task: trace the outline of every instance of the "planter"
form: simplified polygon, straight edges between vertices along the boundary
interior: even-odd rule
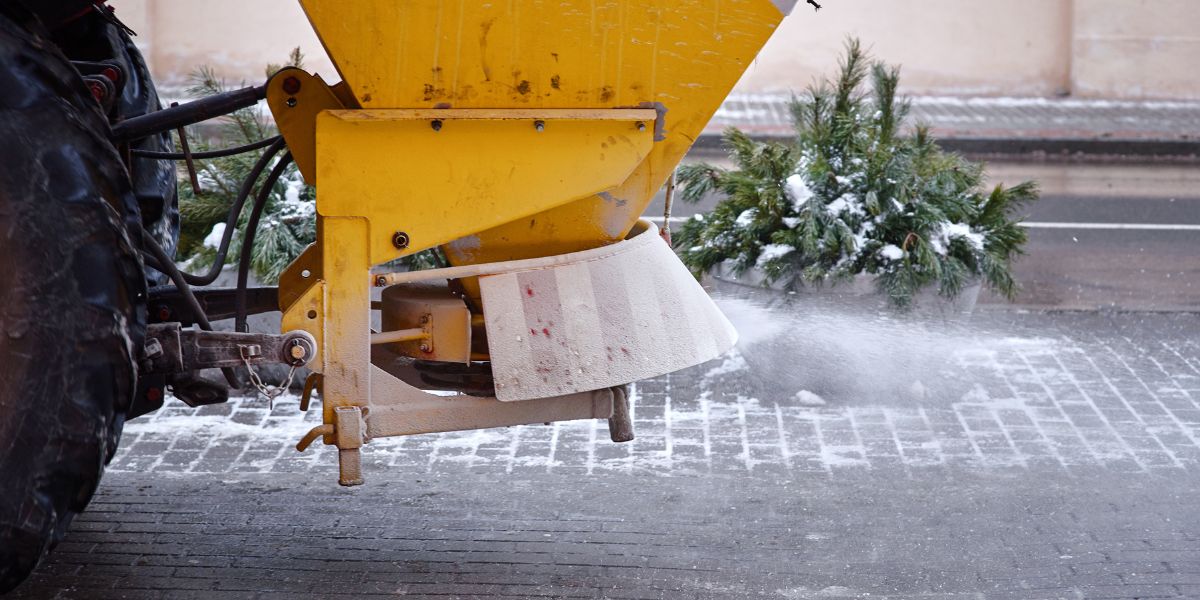
[[[714,287],[735,294],[756,296],[772,305],[777,305],[798,302],[830,306],[844,312],[889,313],[901,318],[955,322],[965,320],[974,310],[982,285],[978,279],[965,287],[956,298],[946,298],[938,294],[936,288],[928,288],[918,293],[912,306],[908,310],[900,311],[889,305],[888,299],[877,290],[872,274],[860,274],[851,280],[819,287],[803,286],[791,291],[785,290],[781,281],[765,285],[765,275],[761,270],[751,269],[737,276],[724,265],[718,265],[708,276]]]

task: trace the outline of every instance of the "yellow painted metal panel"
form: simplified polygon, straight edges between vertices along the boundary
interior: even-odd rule
[[[771,0],[402,0],[300,0],[337,67],[363,106],[395,108],[604,108],[640,106],[659,108],[659,140],[648,159],[606,196],[594,196],[550,209],[533,217],[497,226],[444,248],[454,264],[529,258],[590,248],[622,239],[693,143],[717,108],[784,17]]]
[[[525,219],[538,212],[615,187],[625,180],[651,151],[653,111],[631,109],[564,113],[547,110],[510,120],[482,110],[479,114],[433,110],[356,110],[323,112],[317,119],[318,181],[317,211],[322,216],[363,216],[367,218],[371,264],[377,264],[514,220]],[[393,235],[400,230],[408,234],[409,246],[399,249],[393,245]]]
[[[441,105],[464,108],[551,107],[611,107],[636,105],[642,102],[671,102],[716,91],[722,98],[728,90],[718,90],[722,80],[738,78],[784,15],[769,0],[300,0],[333,61],[365,108],[431,107]]]

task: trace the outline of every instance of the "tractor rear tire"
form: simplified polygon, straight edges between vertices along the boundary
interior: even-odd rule
[[[0,594],[17,586],[64,534],[73,516],[87,506],[115,449],[137,381],[135,359],[144,341],[146,285],[140,260],[127,232],[136,232],[140,218],[128,175],[108,137],[108,123],[70,63],[36,31],[36,21],[27,21],[11,7],[0,9],[0,172],[0,366]]]

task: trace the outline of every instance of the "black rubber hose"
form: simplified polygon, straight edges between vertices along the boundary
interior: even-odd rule
[[[281,136],[273,136],[248,144],[229,148],[191,153],[191,157],[196,160],[220,158],[236,155],[266,147],[281,139]],[[163,160],[184,160],[188,157],[183,152],[164,152],[136,149],[130,151],[133,156],[144,158]]]
[[[194,286],[206,286],[211,284],[219,277],[225,262],[233,235],[236,230],[237,222],[246,201],[259,177],[269,164],[271,159],[281,150],[285,147],[284,139],[280,138],[273,142],[256,163],[245,180],[236,200],[231,207],[226,220],[225,229],[214,260],[208,272],[200,275],[188,273],[180,273],[187,283]],[[166,274],[167,265],[147,261],[149,266]]]
[[[147,232],[143,231],[143,241],[150,255],[163,267],[161,271],[169,277],[183,296],[193,314],[194,319],[201,329],[207,331],[213,331],[212,326],[202,306],[192,291],[190,286],[185,280],[182,273],[174,264],[162,249]],[[221,369],[228,383],[235,388],[240,387],[233,369],[227,367]]]
[[[273,188],[293,159],[289,151],[278,162],[272,170],[260,188],[244,231],[238,270],[235,305],[235,331],[244,332],[248,331],[247,320],[247,291],[249,271],[251,263],[253,244],[261,217]]]
[[[112,127],[112,140],[117,144],[139,139],[222,116],[253,106],[266,97],[266,85],[227,91],[179,105],[121,121]]]

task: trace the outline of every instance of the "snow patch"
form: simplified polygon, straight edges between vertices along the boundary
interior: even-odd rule
[[[795,394],[795,399],[799,405],[809,407],[817,407],[824,406],[828,403],[820,396],[807,390],[801,390]]]
[[[887,244],[879,250],[879,256],[885,259],[893,261],[898,261],[903,259],[906,253],[902,249],[897,246],[892,244]]]
[[[787,194],[791,199],[796,210],[800,211],[806,203],[814,197],[814,193],[807,183],[803,175],[798,173],[790,176],[785,182]]]
[[[786,255],[793,251],[794,247],[783,244],[770,244],[763,247],[756,264],[758,267],[762,267],[768,262]]]
[[[214,225],[213,226],[209,234],[203,239],[203,246],[215,250],[219,248],[226,229],[226,225],[223,221]]]
[[[743,356],[735,349],[726,356],[721,364],[708,370],[702,377],[703,380],[711,380],[724,375],[735,373],[745,370],[747,366]]]

